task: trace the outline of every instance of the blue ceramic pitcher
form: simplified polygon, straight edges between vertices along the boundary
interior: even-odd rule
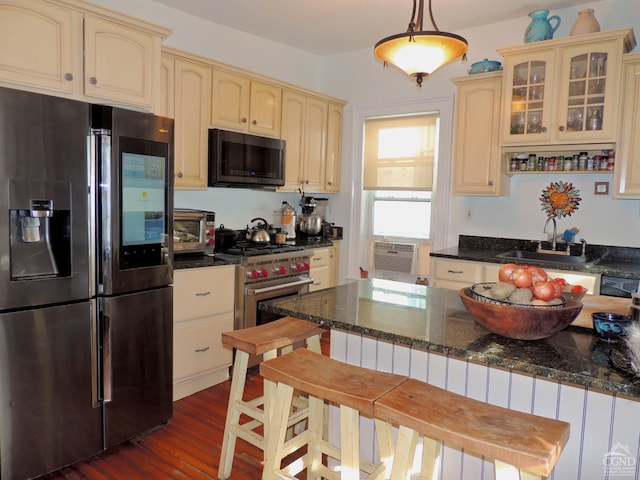
[[[548,18],[549,10],[543,9],[530,12],[529,15],[532,20],[526,30],[524,39],[525,43],[529,43],[539,41],[552,39],[555,32],[559,26],[561,21],[560,16],[554,15]],[[551,26],[551,21],[555,20],[555,26]]]

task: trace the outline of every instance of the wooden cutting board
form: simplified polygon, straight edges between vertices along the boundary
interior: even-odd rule
[[[631,298],[622,298],[598,295],[585,295],[583,298],[583,309],[571,325],[593,328],[591,314],[594,312],[609,312],[627,315],[631,304]]]

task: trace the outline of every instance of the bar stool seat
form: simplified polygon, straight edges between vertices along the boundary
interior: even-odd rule
[[[494,459],[497,480],[512,478],[535,479],[547,477],[552,471],[569,437],[570,425],[565,422],[495,406],[456,394],[414,379],[410,379],[376,401],[374,407],[374,416],[387,422],[388,430],[393,425],[399,426],[397,442],[391,472],[391,480],[405,480],[412,464],[419,435],[424,437],[421,478],[431,478],[442,443],[464,449]],[[511,476],[520,471],[521,476]]]
[[[258,355],[265,359],[275,358],[279,354],[291,352],[295,344],[305,343],[306,347],[320,354],[320,336],[325,330],[317,325],[307,321],[291,317],[286,317],[259,326],[222,333],[222,342],[225,346],[236,349],[229,400],[218,474],[220,480],[230,479],[237,437],[264,451],[265,445],[264,433],[259,430],[267,431],[269,422],[270,400],[276,395],[268,393],[270,389],[276,389],[270,382],[263,382],[264,394],[252,400],[247,401],[243,399],[249,359],[251,355]],[[298,424],[307,418],[307,401],[295,403],[293,410],[289,412],[289,426]],[[246,421],[241,415],[245,415],[250,419]]]
[[[384,479],[391,452],[385,449],[390,439],[378,439],[381,449],[381,463],[373,464],[360,459],[359,448],[359,421],[360,415],[372,418],[374,413],[374,402],[407,380],[404,376],[367,369],[341,362],[305,349],[299,349],[289,354],[260,363],[260,372],[265,380],[277,383],[277,389],[268,436],[263,479],[298,478],[294,475],[306,470],[306,479],[334,479],[351,480],[360,479],[360,472],[368,473],[367,479]],[[309,416],[306,430],[290,439],[286,439],[287,419],[293,396],[294,390],[309,394]],[[340,447],[333,446],[324,435],[324,419],[323,410],[325,402],[340,406]],[[330,469],[324,455],[340,463],[339,473]],[[301,456],[288,457],[292,452],[303,451],[306,446],[306,452]]]

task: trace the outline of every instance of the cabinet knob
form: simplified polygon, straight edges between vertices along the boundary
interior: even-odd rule
[[[182,172],[178,172],[176,176],[179,178],[182,178],[183,177],[183,173]]]
[[[70,73],[66,73],[64,76],[65,80],[70,81],[74,80],[73,79],[73,75]]]
[[[97,83],[97,79],[94,77],[90,77],[89,82],[92,85],[96,85]]]
[[[247,118],[242,118],[241,121],[243,123],[247,123]]]
[[[489,186],[493,186],[494,184],[494,182],[490,180],[489,180],[488,184]]]
[[[547,127],[542,127],[541,130],[544,134],[545,133],[547,132]]]
[[[327,184],[330,186],[333,184],[332,181],[328,181]]]
[[[559,131],[563,132],[564,130],[565,132],[565,126],[560,126],[559,129]]]
[[[251,123],[253,124],[251,125],[257,125],[257,121],[255,120],[254,119]]]
[[[304,182],[305,184],[309,184],[309,180],[305,180]]]

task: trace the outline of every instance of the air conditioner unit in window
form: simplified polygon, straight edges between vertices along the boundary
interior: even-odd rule
[[[374,241],[374,269],[377,270],[411,274],[415,274],[417,262],[417,244],[413,243],[401,243],[378,241]]]

